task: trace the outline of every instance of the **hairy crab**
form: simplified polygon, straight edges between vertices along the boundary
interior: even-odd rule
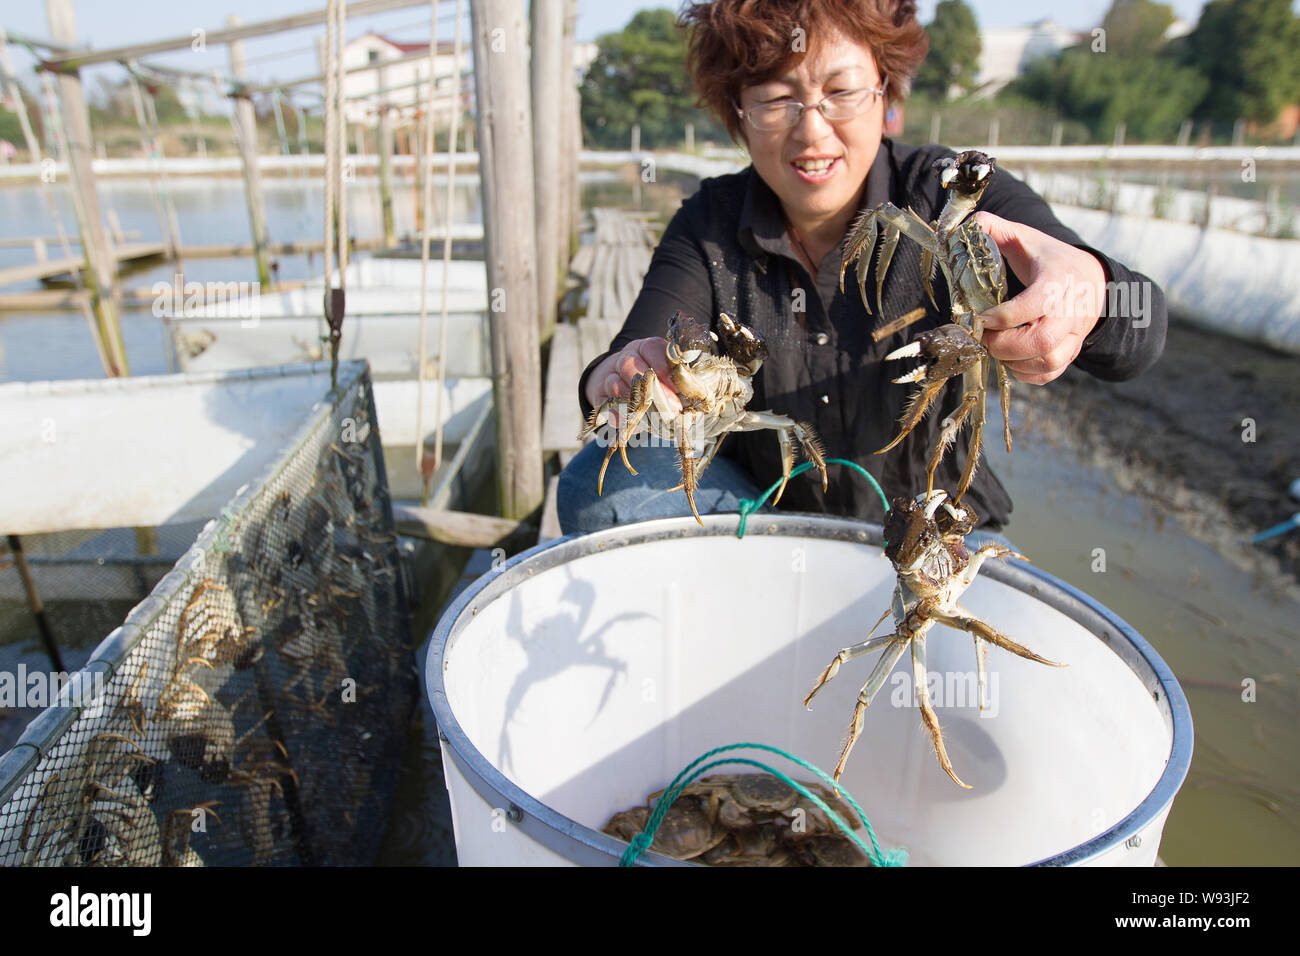
[[[665,815],[652,844],[653,851],[681,860],[694,860],[712,866],[864,866],[871,863],[815,804],[775,777],[764,774],[727,774],[706,777],[685,787]],[[646,805],[615,813],[602,831],[628,842],[643,830],[662,790],[648,796]],[[853,828],[859,828],[859,822],[837,798],[819,784],[803,783]]]
[[[923,721],[929,732],[942,769],[960,786],[970,789],[956,774],[945,749],[938,720],[928,697],[925,635],[937,623],[974,634],[981,710],[985,705],[986,672],[985,661],[986,641],[1027,659],[1054,666],[1061,666],[1034,653],[975,616],[958,602],[988,558],[1027,558],[1000,544],[988,544],[971,553],[965,547],[964,538],[976,525],[974,509],[948,501],[948,493],[937,489],[912,499],[896,498],[884,526],[885,552],[898,576],[890,607],[876,624],[877,628],[892,609],[896,631],[886,636],[871,638],[840,650],[819,677],[804,701],[805,707],[844,663],[877,650],[884,651],[858,695],[847,737],[832,777],[839,781],[852,748],[862,733],[866,709],[906,650],[911,649],[914,686]]]
[[[953,498],[959,504],[970,483],[980,455],[985,415],[986,382],[992,370],[996,375],[1001,397],[1006,448],[1011,450],[1009,377],[1001,364],[984,348],[981,314],[1001,302],[1007,293],[1004,261],[996,245],[970,217],[997,167],[993,158],[971,149],[954,157],[942,158],[933,164],[949,197],[936,221],[929,224],[916,213],[885,203],[859,217],[849,233],[841,266],[840,289],[849,264],[856,260],[856,275],[862,300],[870,315],[866,285],[878,233],[883,233],[875,271],[878,309],[884,280],[900,236],[905,235],[922,247],[921,270],[924,287],[934,303],[932,276],[937,262],[949,287],[953,322],[918,335],[912,342],[886,355],[886,361],[918,357],[922,364],[892,381],[920,385],[901,417],[899,434],[877,454],[893,449],[916,427],[950,378],[963,375],[963,395],[959,407],[945,419],[927,466],[927,491],[933,490],[934,472],[962,424],[969,419],[972,429],[969,453]]]
[[[693,515],[701,521],[693,495],[699,480],[728,432],[773,429],[778,432],[783,466],[782,482],[772,502],[775,506],[785,488],[795,457],[792,433],[821,473],[824,491],[828,484],[823,448],[810,425],[770,411],[747,411],[745,406],[753,397],[752,379],[768,354],[763,338],[725,313],[719,314],[716,333],[701,321],[677,311],[669,322],[667,353],[672,383],[682,406],[678,413],[653,368],[633,378],[628,399],[612,397],[594,409],[579,437],[584,438],[611,423],[611,413],[617,414],[617,429],[609,443],[598,481],[598,494],[602,492],[605,472],[616,450],[631,473],[637,474],[625,454],[628,441],[643,421],[653,434],[677,447],[683,482],[670,491],[684,490]]]

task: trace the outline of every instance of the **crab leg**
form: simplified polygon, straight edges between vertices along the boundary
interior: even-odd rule
[[[945,452],[955,438],[961,425],[974,407],[978,396],[968,391],[956,412],[944,421],[927,465],[927,496],[933,491],[933,483],[934,473]]]
[[[809,707],[811,701],[825,684],[836,676],[841,665],[875,650],[886,647],[898,638],[897,632],[886,636],[866,639],[858,644],[841,649],[819,676],[813,687],[803,701],[805,707]],[[890,611],[888,608],[877,623],[876,628],[889,615]]]
[[[932,305],[937,311],[938,307],[935,299],[932,282],[937,258],[935,251],[928,247],[923,250],[920,265],[922,281]]]
[[[973,477],[982,449],[982,433],[986,417],[984,370],[983,363],[978,363],[964,373],[966,388],[963,404],[974,402],[974,414],[971,419],[972,427],[971,438],[966,460],[953,500],[954,504],[959,504]]]
[[[945,384],[945,380],[938,380],[924,385],[914,393],[900,420],[900,430],[896,437],[888,444],[874,454],[884,454],[899,444],[920,422]]]
[[[1001,406],[1004,424],[1004,434],[1006,449],[1009,454],[1012,450],[1012,443],[1009,414],[1010,410],[1010,383],[1006,370],[1002,363],[990,356],[989,361],[996,370],[997,377],[1000,393]]]
[[[832,776],[837,782],[843,772],[850,754],[863,730],[866,709],[908,646],[909,640],[904,629],[888,638],[878,638],[874,641],[888,640],[888,644],[867,682],[860,690],[850,722],[848,734]],[[928,627],[928,622],[921,627]]]
[[[634,477],[638,473],[630,464],[626,455],[626,448],[629,437],[636,432],[641,420],[654,402],[655,396],[654,390],[658,385],[657,375],[651,370],[632,378],[629,403],[633,406],[626,416],[621,416],[625,421],[625,427],[620,427],[619,450],[623,463]]]
[[[896,228],[887,228],[885,232],[877,262],[876,275],[877,307],[883,316],[883,285],[888,268],[902,233]],[[862,262],[869,261],[865,256]]]
[[[934,612],[934,620],[954,628],[967,631],[995,645],[1026,659],[1054,666],[1067,666],[1042,657],[1019,644],[975,616],[967,609],[959,605],[955,605],[955,613]]]
[[[679,434],[679,462],[683,478],[682,486],[685,492],[692,513],[699,524],[703,525],[694,498],[694,492],[697,482],[695,466],[697,460],[690,454],[693,450],[688,439],[689,429],[683,426]]]
[[[711,462],[727,433],[725,432],[710,440],[704,454],[699,458],[694,470],[695,478],[697,483],[707,467]],[[685,483],[683,482],[669,489],[668,493],[684,490]]]
[[[927,684],[928,677],[925,664],[925,640],[926,632],[935,619],[943,620],[938,615],[922,623],[912,641],[913,678],[918,702],[923,722],[929,731],[941,766],[954,782],[966,789],[972,789],[956,775],[943,743],[940,727],[935,713],[930,703]]]
[[[819,439],[810,424],[796,421],[791,417],[768,412],[749,412],[742,422],[738,423],[734,430],[751,431],[770,428],[777,430],[783,465],[782,481],[773,500],[773,506],[779,501],[788,481],[794,460],[794,450],[788,434],[792,431],[808,458],[818,469],[822,478],[824,493],[828,487],[828,477],[825,465],[825,455]]]
[[[1011,549],[999,544],[989,544],[981,547],[972,554],[966,567],[961,574],[962,580],[962,592],[969,588],[973,582],[984,562],[990,558],[999,558],[1008,557],[1026,561],[1030,560],[1023,555]]]
[[[880,261],[877,265],[878,295],[878,309],[880,305],[880,290],[900,234],[905,234],[925,249],[935,249],[935,236],[932,226],[910,209],[904,211],[888,202],[874,209],[864,212],[852,226],[846,244],[840,272],[840,291],[844,292],[844,275],[850,262],[857,260],[856,274],[860,295],[867,313],[872,315],[865,290],[867,277],[870,273],[869,263],[876,239],[878,229],[884,232]]]

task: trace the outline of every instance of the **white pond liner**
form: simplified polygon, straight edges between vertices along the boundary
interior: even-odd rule
[[[836,761],[857,693],[877,655],[847,663],[807,710],[801,700],[838,649],[862,640],[890,601],[895,575],[880,550],[880,526],[819,516],[759,514],[740,541],[735,515],[659,520],[563,539],[522,554],[469,587],[448,609],[433,634],[425,681],[439,726],[461,865],[613,865],[626,845],[598,831],[613,813],[640,804],[707,749],[742,741],[776,745],[828,770]],[[941,683],[936,709],[953,766],[972,789],[960,790],[941,770],[912,698],[910,658],[904,657],[871,707],[842,781],[863,806],[884,847],[904,847],[912,865],[1154,864],[1165,817],[1191,763],[1191,714],[1171,671],[1146,642],[1115,615],[1071,586],[1029,565],[987,563],[962,602],[986,621],[1064,668],[1049,667],[989,648],[989,708],[981,715],[974,692],[975,657],[971,635],[936,626],[928,638],[928,669]],[[642,864],[677,863],[647,852]]]

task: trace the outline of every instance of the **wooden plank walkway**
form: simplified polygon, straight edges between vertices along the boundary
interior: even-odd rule
[[[74,267],[85,270],[85,259],[78,257],[62,257],[0,269],[0,287],[71,274]],[[166,255],[166,247],[160,242],[132,242],[119,245],[113,249],[118,264]]]
[[[583,445],[577,436],[583,425],[576,394],[578,379],[588,364],[608,349],[638,295],[653,252],[653,238],[643,223],[618,210],[598,208],[592,210],[593,241],[582,245],[570,264],[570,275],[586,284],[588,296],[587,315],[576,323],[559,323],[551,343],[543,415],[542,438],[543,454],[558,452],[562,468]],[[539,543],[558,537],[561,532],[555,514],[555,479],[548,483]]]

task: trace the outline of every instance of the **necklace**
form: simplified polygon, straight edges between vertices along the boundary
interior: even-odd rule
[[[787,226],[791,237],[797,249],[802,256],[810,271],[812,278],[816,280],[818,271],[817,265],[805,247],[794,225],[787,220]]]

